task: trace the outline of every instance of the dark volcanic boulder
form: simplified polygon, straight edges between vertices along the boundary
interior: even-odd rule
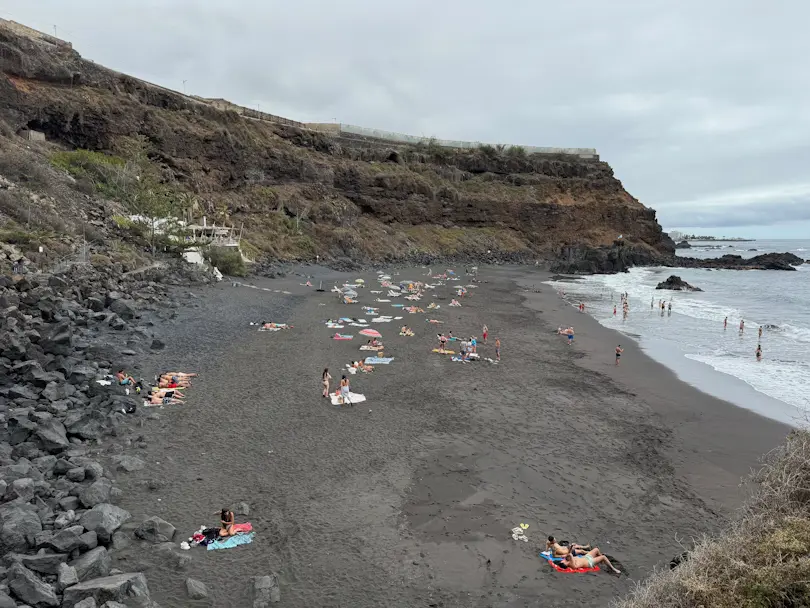
[[[691,248],[691,244],[688,241],[685,240],[678,242],[675,246],[676,249],[687,249]]]
[[[99,607],[107,602],[118,602],[130,607],[141,607],[145,608],[151,604],[146,578],[142,573],[124,573],[85,581],[67,588],[64,593],[63,608],[73,608],[81,601],[87,598],[93,598]]]
[[[270,604],[280,602],[280,591],[279,582],[277,577],[274,573],[270,575],[255,577],[252,578],[253,584],[253,604],[254,608],[269,608]]]
[[[8,585],[14,595],[27,604],[36,608],[56,607],[60,605],[59,600],[52,586],[42,580],[32,571],[17,563],[12,566],[8,572]]]
[[[160,543],[172,541],[176,533],[176,529],[173,525],[158,517],[154,516],[147,519],[135,529],[134,533],[138,538],[154,543]]]
[[[54,417],[39,424],[35,434],[42,444],[43,448],[51,453],[58,452],[70,446],[70,444],[66,436],[65,428],[61,422]]]
[[[67,565],[76,569],[79,581],[107,576],[110,574],[112,559],[106,548],[102,547],[95,547]]]
[[[112,302],[109,307],[111,311],[117,314],[121,319],[130,320],[134,318],[137,314],[137,306],[134,301],[126,299],[119,299]]]
[[[113,534],[120,526],[131,518],[131,513],[111,504],[103,503],[95,506],[84,514],[80,521],[81,525],[86,529],[97,533],[99,542],[106,544],[110,542]]]
[[[0,513],[0,520],[3,524],[0,528],[0,548],[3,552],[10,551],[23,551],[35,545],[35,536],[42,531],[42,523],[34,509],[14,506],[5,508]]]
[[[659,290],[665,290],[698,291],[702,291],[702,289],[693,286],[684,281],[679,277],[675,275],[671,275],[667,280],[659,283],[655,288]]]
[[[63,321],[52,326],[46,337],[40,341],[40,345],[44,352],[49,354],[66,356],[70,354],[72,349],[73,336],[72,327],[69,321]]]

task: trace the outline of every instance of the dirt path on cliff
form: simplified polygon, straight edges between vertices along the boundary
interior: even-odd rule
[[[248,606],[248,577],[275,571],[281,580],[282,606],[446,606],[604,606],[657,564],[681,551],[676,540],[714,529],[728,507],[698,494],[679,472],[676,457],[679,439],[639,392],[634,395],[602,374],[575,364],[585,353],[567,347],[524,302],[513,281],[520,272],[484,271],[484,282],[459,309],[447,308],[448,298],[436,314],[456,336],[479,335],[484,322],[503,343],[503,364],[457,364],[431,352],[436,331],[421,315],[405,315],[417,337],[400,338],[397,323],[378,325],[394,364],[352,378],[352,387],[370,400],[353,408],[333,408],[320,397],[319,377],[327,365],[336,379],[343,364],[358,357],[359,341],[335,342],[321,321],[329,317],[362,314],[358,307],[341,306],[332,295],[301,287],[297,278],[259,283],[293,295],[222,285],[206,290],[197,307],[182,309],[167,335],[168,348],[151,364],[200,372],[186,406],[162,410],[142,430],[148,446],[137,453],[149,463],[145,470],[118,477],[125,494],[123,505],[138,520],[155,514],[178,526],[178,542],[203,524],[215,525],[220,507],[246,501],[257,536],[252,545],[221,551],[192,550],[189,569],[176,573],[155,553],[135,544],[118,554],[121,570],[145,569],[154,598],[165,608],[197,605],[185,596],[184,581],[187,575],[207,583],[214,606]],[[556,574],[537,555],[547,534],[597,544],[626,567],[631,577]],[[294,331],[257,332],[247,324],[261,319],[293,323]],[[511,540],[508,529],[528,522],[528,544]],[[361,291],[364,303],[374,298]]]

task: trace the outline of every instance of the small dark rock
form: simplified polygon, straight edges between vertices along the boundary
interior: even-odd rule
[[[190,578],[186,578],[186,585],[187,593],[190,599],[197,600],[206,599],[208,596],[208,590],[203,582]]]
[[[693,286],[675,275],[671,275],[667,280],[659,283],[656,287],[657,290],[670,290],[693,291],[702,291],[702,289]]]
[[[143,540],[154,543],[162,543],[172,541],[176,533],[176,529],[173,525],[158,517],[154,516],[145,520],[134,532],[135,536]]]

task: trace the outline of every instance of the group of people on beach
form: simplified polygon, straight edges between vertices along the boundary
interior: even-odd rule
[[[144,405],[169,405],[184,404],[185,395],[180,389],[186,389],[191,387],[191,379],[197,376],[197,374],[174,371],[168,371],[155,376],[154,385],[149,388],[144,397]],[[142,380],[137,381],[124,370],[120,369],[115,375],[115,379],[118,384],[126,387],[128,391],[131,387],[137,395],[142,392],[144,383]]]
[[[609,558],[601,552],[599,548],[588,545],[582,545],[565,541],[558,542],[554,536],[549,536],[546,542],[546,551],[550,552],[550,555],[555,558],[562,558],[561,562],[566,568],[575,569],[593,568],[600,564],[604,563],[616,574],[621,574],[621,571],[614,567]]]

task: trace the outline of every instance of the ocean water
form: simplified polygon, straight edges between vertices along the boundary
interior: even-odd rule
[[[637,268],[623,274],[590,276],[577,281],[550,282],[555,288],[564,290],[572,306],[584,301],[587,311],[603,325],[626,334],[636,340],[647,353],[672,369],[684,380],[710,393],[773,418],[794,423],[810,418],[810,263],[793,272],[654,268]],[[769,252],[792,252],[803,258],[810,258],[810,240],[773,240],[729,243],[693,243],[693,248],[677,253],[697,257],[715,257],[729,253],[750,257]],[[655,285],[674,273],[704,292],[655,291]],[[630,306],[627,318],[622,313],[620,294],[627,292]],[[661,314],[658,304],[661,299],[672,303],[672,311]],[[758,344],[762,346],[763,358],[757,362],[755,352]],[[745,320],[744,332],[739,331],[740,320]]]

